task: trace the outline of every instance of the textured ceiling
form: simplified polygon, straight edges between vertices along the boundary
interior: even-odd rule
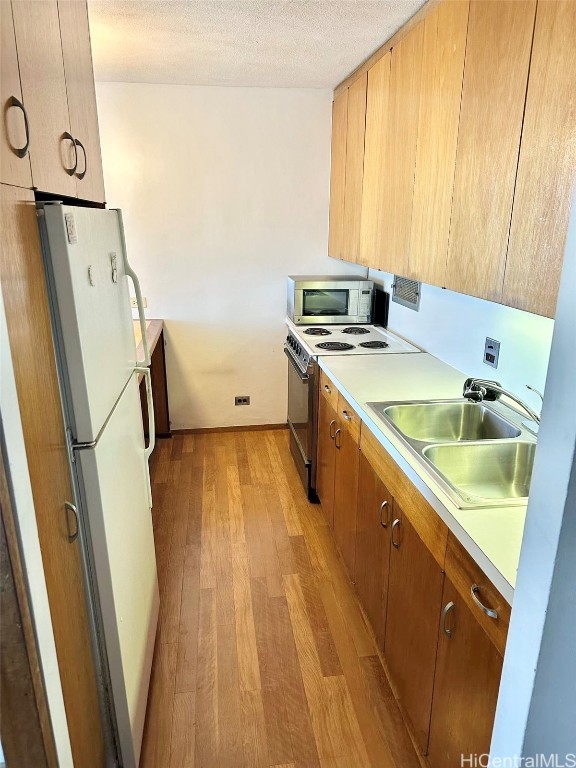
[[[422,0],[89,0],[90,19],[96,80],[200,85],[333,88],[393,34],[423,4]]]

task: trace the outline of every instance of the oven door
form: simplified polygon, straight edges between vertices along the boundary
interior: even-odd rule
[[[293,436],[297,443],[302,457],[306,463],[310,463],[312,450],[311,440],[312,420],[313,416],[310,404],[310,392],[311,388],[310,371],[302,372],[296,363],[289,351],[284,349],[289,361],[288,370],[288,424]]]

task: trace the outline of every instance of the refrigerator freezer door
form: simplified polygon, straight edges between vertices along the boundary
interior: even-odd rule
[[[43,205],[40,223],[44,253],[52,298],[56,305],[56,332],[62,364],[66,368],[64,379],[69,389],[67,400],[72,406],[68,419],[75,439],[80,442],[92,442],[98,435],[132,373],[137,360],[130,303],[128,278],[125,273],[123,245],[118,211],[66,206],[59,203]]]
[[[80,466],[82,507],[88,520],[94,570],[96,575],[122,759],[124,768],[135,768],[138,764],[142,738],[159,605],[154,540],[147,488],[147,471],[137,375],[134,374],[121,396],[95,448],[76,451]]]

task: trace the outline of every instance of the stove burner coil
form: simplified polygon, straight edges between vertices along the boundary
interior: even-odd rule
[[[346,334],[355,335],[361,335],[370,333],[370,330],[366,328],[357,326],[352,326],[342,329],[342,333]]]
[[[326,342],[322,342],[315,345],[317,348],[330,351],[345,351],[349,350],[354,349],[354,345],[342,342],[330,341]]]
[[[362,342],[358,345],[361,347],[371,349],[382,349],[386,348],[390,345],[385,342],[377,340]]]
[[[321,327],[310,327],[312,328],[308,328],[303,332],[307,335],[314,336],[322,336],[331,335],[331,331]]]

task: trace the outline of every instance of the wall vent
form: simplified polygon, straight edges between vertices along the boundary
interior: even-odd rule
[[[402,305],[418,312],[419,308],[421,289],[421,283],[417,281],[395,275],[392,285],[392,301]]]

